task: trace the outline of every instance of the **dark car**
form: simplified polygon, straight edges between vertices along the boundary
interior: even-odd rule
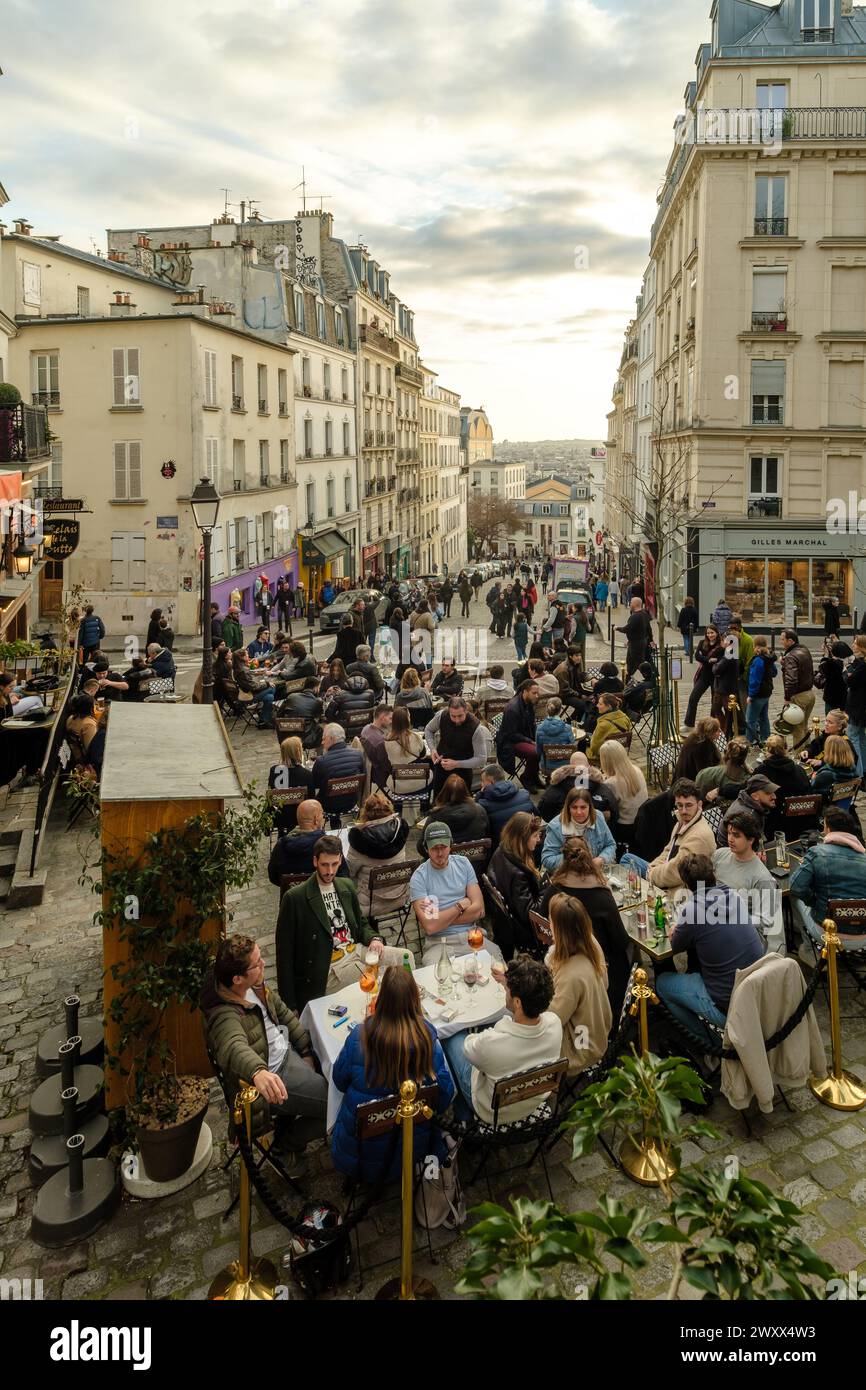
[[[365,602],[372,601],[375,605],[377,620],[381,624],[388,607],[388,599],[377,590],[363,589],[356,589],[342,592],[338,595],[333,603],[322,609],[320,616],[320,631],[326,633],[338,630],[346,614],[350,613],[355,602],[361,599]]]

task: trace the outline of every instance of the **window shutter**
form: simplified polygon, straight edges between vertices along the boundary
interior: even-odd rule
[[[779,312],[781,303],[785,299],[786,285],[786,271],[754,271],[753,276],[753,311],[763,313],[770,313]]]
[[[128,498],[142,498],[141,446],[140,442],[133,442],[128,445]]]
[[[131,347],[127,352],[127,359],[125,383],[125,404],[140,404],[140,383],[139,350]]]
[[[862,235],[866,227],[866,174],[858,173],[835,173],[833,177],[833,236],[851,236]]]
[[[785,363],[780,361],[752,361],[752,394],[760,396],[769,395],[784,395],[785,381]]]
[[[862,331],[866,325],[866,267],[842,267],[836,266],[831,269],[831,330],[840,331]]]
[[[228,573],[234,573],[236,566],[236,523],[235,519],[231,519],[226,522],[227,529],[228,565],[227,567]]]
[[[266,553],[265,546],[265,538],[264,515],[259,513],[255,519],[258,555],[258,561],[261,562],[271,557]]]
[[[115,406],[125,405],[125,355],[123,349],[114,349],[112,353],[113,371],[113,402]]]
[[[225,563],[224,536],[222,528],[217,526],[213,533],[211,557],[211,573],[214,580],[222,577],[226,574]]]
[[[130,589],[146,589],[145,534],[131,534],[129,538],[130,546],[130,566],[129,585]]]
[[[256,521],[255,517],[246,517],[247,539],[247,563],[251,567],[258,563]]]
[[[126,533],[116,533],[111,536],[111,588],[128,588],[128,542],[129,538]]]
[[[863,414],[863,361],[829,362],[829,386],[828,425],[858,428],[862,426]]]
[[[205,350],[205,404],[209,406],[216,406],[216,352]]]
[[[125,499],[127,495],[127,472],[126,447],[124,443],[116,442],[113,447],[114,451],[114,496],[118,499]]]

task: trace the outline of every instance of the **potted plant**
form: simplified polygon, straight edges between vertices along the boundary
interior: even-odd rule
[[[11,460],[13,456],[13,415],[14,409],[21,401],[20,391],[11,382],[0,382],[0,460]]]
[[[248,851],[270,827],[271,812],[265,799],[248,788],[242,808],[193,817],[179,827],[160,830],[143,847],[103,849],[99,860],[100,881],[94,882],[86,865],[81,878],[103,895],[103,905],[93,919],[106,930],[118,932],[126,947],[126,958],[111,967],[119,988],[111,1002],[109,1015],[118,1028],[115,1050],[107,1053],[107,1064],[126,1078],[125,1140],[140,1151],[145,1171],[151,1180],[167,1181],[181,1176],[192,1163],[208,1102],[208,1083],[203,1077],[178,1075],[166,1027],[172,1012],[197,1010],[205,974],[211,963],[214,945],[204,937],[205,928],[216,920],[225,925],[224,891],[245,886],[256,872],[256,858]]]
[[[27,660],[40,655],[43,651],[41,644],[27,641],[22,639],[15,639],[0,643],[0,663],[4,671],[10,671],[20,677],[27,677]]]

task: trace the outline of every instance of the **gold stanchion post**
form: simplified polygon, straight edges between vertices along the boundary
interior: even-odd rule
[[[738,722],[739,708],[736,695],[732,694],[728,698],[728,712],[731,718],[732,737],[738,737]]]
[[[419,1115],[429,1120],[433,1113],[429,1106],[416,1100],[417,1087],[413,1081],[403,1081],[400,1090],[400,1103],[397,1109],[396,1120],[402,1127],[402,1229],[401,1274],[399,1279],[390,1279],[376,1294],[376,1301],[394,1301],[436,1300],[439,1296],[437,1288],[428,1280],[412,1278],[413,1217],[414,1124]]]
[[[823,921],[824,945],[821,954],[828,962],[829,995],[831,1026],[832,1067],[831,1074],[822,1080],[811,1078],[809,1084],[814,1095],[826,1106],[842,1111],[856,1111],[866,1106],[866,1087],[853,1075],[844,1071],[842,1064],[841,1026],[838,984],[837,953],[841,946],[835,923],[829,918]]]
[[[679,701],[679,682],[669,675],[669,682],[672,686],[673,692],[674,720],[674,727],[671,733],[672,742],[679,742],[681,738],[680,731],[681,727]]]
[[[819,737],[821,731],[821,726],[822,722],[819,716],[813,716],[810,722],[813,739]]]
[[[251,1265],[250,1254],[251,1194],[249,1175],[241,1155],[240,1162],[239,1234],[239,1258],[218,1273],[211,1284],[208,1296],[211,1301],[274,1301],[278,1273],[272,1263],[263,1257]],[[233,1119],[236,1126],[245,1125],[248,1144],[251,1140],[251,1109],[259,1094],[253,1085],[243,1084],[235,1099]]]
[[[654,1138],[644,1133],[639,1142],[627,1134],[620,1151],[620,1161],[626,1174],[636,1182],[645,1186],[657,1186],[673,1177],[677,1167],[666,1158]],[[649,1052],[648,1036],[647,1002],[659,1003],[658,998],[648,984],[646,971],[639,969],[635,973],[635,982],[632,994],[633,1000],[629,1013],[638,1019],[640,1054],[644,1058]]]

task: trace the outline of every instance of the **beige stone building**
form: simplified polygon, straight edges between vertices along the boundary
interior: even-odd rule
[[[414,316],[406,305],[394,299],[397,345],[399,353],[396,369],[397,415],[398,561],[397,572],[402,576],[409,572],[431,572],[424,568],[423,560],[430,559],[431,540],[422,526],[423,495],[420,438],[423,379],[414,327]],[[428,502],[425,512],[429,523],[432,510]],[[429,488],[431,482],[429,468],[425,476]]]
[[[467,561],[467,531],[466,470],[463,466],[460,445],[460,397],[458,393],[436,383],[432,390],[436,401],[438,473],[437,478],[439,503],[437,560],[440,572],[457,573]]]
[[[494,436],[491,424],[483,407],[476,409],[461,407],[461,441],[470,467],[478,463],[493,460],[495,456]]]
[[[419,572],[423,574],[435,573],[440,567],[440,526],[439,503],[440,492],[439,425],[439,404],[436,397],[437,373],[422,363],[422,388],[419,404],[419,460],[420,518],[419,523],[420,547]]]

